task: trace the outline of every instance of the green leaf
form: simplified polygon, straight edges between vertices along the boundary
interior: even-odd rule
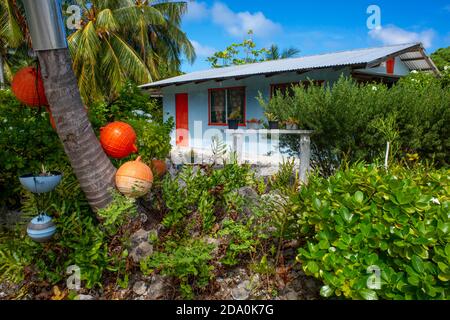
[[[354,215],[351,213],[350,212],[346,207],[344,207],[340,209],[340,212],[342,216],[347,223],[351,223],[352,219]]]
[[[314,274],[318,272],[319,271],[319,267],[317,263],[314,261],[310,261],[308,262],[306,267],[308,271]]]
[[[423,273],[424,271],[424,265],[422,259],[418,256],[417,255],[413,255],[412,258],[412,265],[415,270],[419,273]]]
[[[414,286],[418,286],[420,282],[420,280],[418,276],[414,274],[409,276],[408,277],[408,283]]]
[[[364,195],[361,191],[357,191],[354,195],[354,198],[356,202],[361,204],[362,202],[363,204],[364,199]]]
[[[444,234],[448,233],[450,227],[450,223],[446,223],[439,221],[438,224],[438,229],[441,230]]]
[[[450,271],[450,269],[448,265],[442,262],[439,262],[437,263],[439,268],[442,272],[445,272]]]
[[[321,202],[318,198],[314,198],[313,203],[313,207],[316,211],[320,211],[321,206]]]
[[[373,290],[367,289],[363,289],[359,291],[359,294],[366,300],[378,300],[378,297],[375,291]]]
[[[320,291],[320,295],[323,297],[327,298],[333,295],[334,291],[335,290],[331,289],[327,284],[326,286],[322,286],[321,290]]]
[[[441,281],[446,282],[450,281],[450,273],[444,274],[442,273],[438,275],[438,277]]]

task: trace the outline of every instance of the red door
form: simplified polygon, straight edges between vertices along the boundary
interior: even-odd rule
[[[188,121],[188,94],[177,94],[176,97],[176,142],[177,146],[188,147],[189,145],[189,136],[188,132],[189,128]]]

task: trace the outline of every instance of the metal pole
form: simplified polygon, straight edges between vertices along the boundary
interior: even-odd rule
[[[25,10],[28,26],[32,40],[33,48],[36,51],[53,50],[66,48],[68,47],[66,38],[64,22],[62,17],[61,2],[60,0],[22,0]]]

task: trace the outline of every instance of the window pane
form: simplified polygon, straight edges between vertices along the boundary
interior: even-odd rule
[[[215,91],[210,91],[211,99],[211,113],[210,120],[211,118],[211,123],[218,124],[226,124],[226,118],[225,97],[225,90],[213,90]]]
[[[299,83],[289,83],[285,84],[277,84],[273,85],[272,90],[273,90],[272,95],[279,94],[277,95],[286,96],[290,96],[290,97],[294,96],[294,92],[293,87],[299,85]]]
[[[228,94],[228,116],[230,116],[235,111],[239,112],[240,116],[240,123],[245,125],[244,121],[244,117],[245,95],[245,88],[238,88],[236,89],[229,89],[227,90]]]

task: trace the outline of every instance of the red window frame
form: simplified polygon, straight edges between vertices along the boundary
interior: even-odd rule
[[[238,124],[241,127],[246,127],[246,97],[247,99],[246,92],[246,86],[235,86],[237,87],[216,88],[212,88],[208,89],[208,125],[211,126],[228,126],[228,123],[212,123],[211,120],[211,92],[216,91],[223,91],[235,89],[243,89],[244,93],[244,112],[243,123]]]
[[[305,85],[309,86],[309,80],[303,80],[298,82],[280,83],[274,83],[270,85],[270,98],[272,98],[275,92],[275,87],[283,86],[288,87],[294,85],[294,86]],[[316,85],[320,85],[320,86],[324,84],[325,80],[312,80],[315,86]]]

